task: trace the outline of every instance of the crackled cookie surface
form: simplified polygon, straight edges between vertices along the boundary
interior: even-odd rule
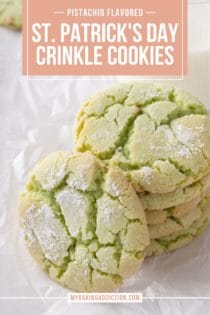
[[[131,179],[136,191],[146,191],[154,193],[167,193],[189,185],[200,179],[208,173],[210,157],[210,121],[204,106],[195,98],[183,91],[171,87],[149,84],[134,83],[132,84],[120,84],[89,98],[78,115],[75,130],[75,139],[76,149],[81,152],[90,151],[95,155],[112,164],[116,164],[124,170]]]
[[[27,185],[26,190],[20,197],[19,208],[26,241],[29,250],[42,267],[48,271],[51,278],[76,291],[111,291],[119,287],[123,279],[130,276],[138,270],[143,259],[143,251],[149,244],[149,236],[144,211],[141,203],[132,186],[119,168],[113,166],[108,169],[89,153],[80,153],[73,155],[67,152],[56,152],[38,163],[30,175],[30,179]]]

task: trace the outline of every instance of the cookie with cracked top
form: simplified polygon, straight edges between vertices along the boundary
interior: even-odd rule
[[[149,235],[144,210],[140,200],[132,186],[118,167],[112,167],[108,168],[94,156],[88,153],[78,153],[73,155],[68,152],[55,152],[39,162],[32,171],[29,177],[25,192],[21,194],[19,201],[19,210],[27,246],[31,254],[44,269],[48,271],[50,277],[71,289],[78,291],[112,291],[119,287],[124,279],[132,275],[139,269],[144,257],[143,251],[149,244]]]
[[[74,136],[76,149],[80,152],[90,152],[111,165],[116,165],[125,171],[135,187],[136,191],[141,192],[145,191],[153,193],[168,193],[192,184],[202,178],[209,172],[210,154],[210,120],[206,110],[199,100],[186,92],[175,88],[156,84],[128,83],[122,83],[96,94],[86,101],[77,116]]]

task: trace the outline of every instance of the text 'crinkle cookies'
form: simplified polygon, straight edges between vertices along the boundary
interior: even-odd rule
[[[141,203],[132,186],[119,168],[115,167],[108,168],[92,155],[87,153],[80,153],[73,155],[67,152],[56,152],[41,160],[30,174],[30,178],[25,191],[20,197],[19,204],[19,209],[27,246],[31,254],[44,269],[48,271],[50,277],[67,287],[77,291],[111,291],[119,287],[123,280],[136,272],[139,268],[144,257],[144,248],[149,245],[149,235],[144,211]]]

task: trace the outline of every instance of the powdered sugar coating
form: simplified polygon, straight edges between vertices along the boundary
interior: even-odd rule
[[[142,177],[142,182],[145,183],[149,184],[151,180],[153,173],[151,168],[147,167],[143,167],[142,170],[142,175],[143,179]]]
[[[48,205],[43,203],[39,206],[33,205],[27,210],[23,220],[23,224],[25,229],[25,234],[29,240],[29,246],[33,244],[33,242],[38,241],[41,249],[46,258],[52,262],[59,265],[63,262],[63,260],[68,254],[68,249],[71,243],[71,239],[64,229],[62,225],[59,220],[57,220],[53,211]]]
[[[57,281],[70,288],[81,291],[102,291],[113,290],[119,286],[125,275],[128,276],[133,274],[141,264],[143,257],[143,250],[149,243],[149,235],[144,211],[142,205],[133,188],[121,170],[116,167],[110,167],[109,169],[93,156],[85,153],[72,155],[65,153],[59,152],[48,157],[36,166],[31,175],[31,180],[27,186],[27,191],[21,196],[20,207],[27,242],[33,256],[40,262],[38,255],[41,250],[42,260],[46,260],[50,276]],[[58,176],[55,171],[61,169],[63,164],[65,173],[62,179],[54,185],[52,189],[46,188],[45,176],[49,178],[54,174],[57,180]],[[128,239],[125,232],[121,235],[121,231],[125,231],[131,220],[135,220],[137,226],[141,233],[130,235]],[[128,250],[131,245],[131,250],[126,256],[121,254],[125,251],[124,244]],[[136,252],[141,254],[138,259],[134,256]],[[121,262],[121,255],[124,261]]]
[[[97,94],[89,99],[84,105],[77,118],[75,133],[76,148],[81,152],[91,151],[95,155],[104,160],[109,164],[113,163],[123,169],[132,180],[135,187],[138,191],[147,191],[153,193],[167,193],[189,185],[206,175],[209,171],[210,153],[210,121],[204,106],[195,98],[184,91],[175,88],[157,84],[134,83],[128,84],[121,84]],[[164,186],[164,179],[170,167],[170,174]],[[145,170],[151,174],[146,176]],[[158,167],[161,160],[161,168]]]

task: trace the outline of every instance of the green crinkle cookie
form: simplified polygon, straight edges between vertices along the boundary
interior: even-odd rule
[[[113,165],[117,165],[123,169],[131,180],[136,190],[140,192],[145,191],[156,193],[168,193],[187,186],[200,179],[208,173],[210,157],[210,121],[205,108],[196,98],[184,91],[162,85],[135,83],[127,85],[123,83],[90,97],[84,105],[77,117],[75,129],[75,141],[76,149],[81,152],[89,151],[98,157]]]
[[[111,291],[119,287],[123,280],[136,272],[139,268],[143,259],[143,251],[149,244],[149,237],[144,210],[142,205],[132,186],[119,168],[115,167],[107,168],[95,157],[87,153],[80,153],[73,155],[67,152],[56,152],[39,162],[31,173],[25,192],[20,196],[19,209],[27,245],[31,253],[41,266],[49,272],[50,277],[71,289],[78,291]]]
[[[16,29],[21,29],[22,27],[22,0],[0,0],[0,24],[2,25]]]

